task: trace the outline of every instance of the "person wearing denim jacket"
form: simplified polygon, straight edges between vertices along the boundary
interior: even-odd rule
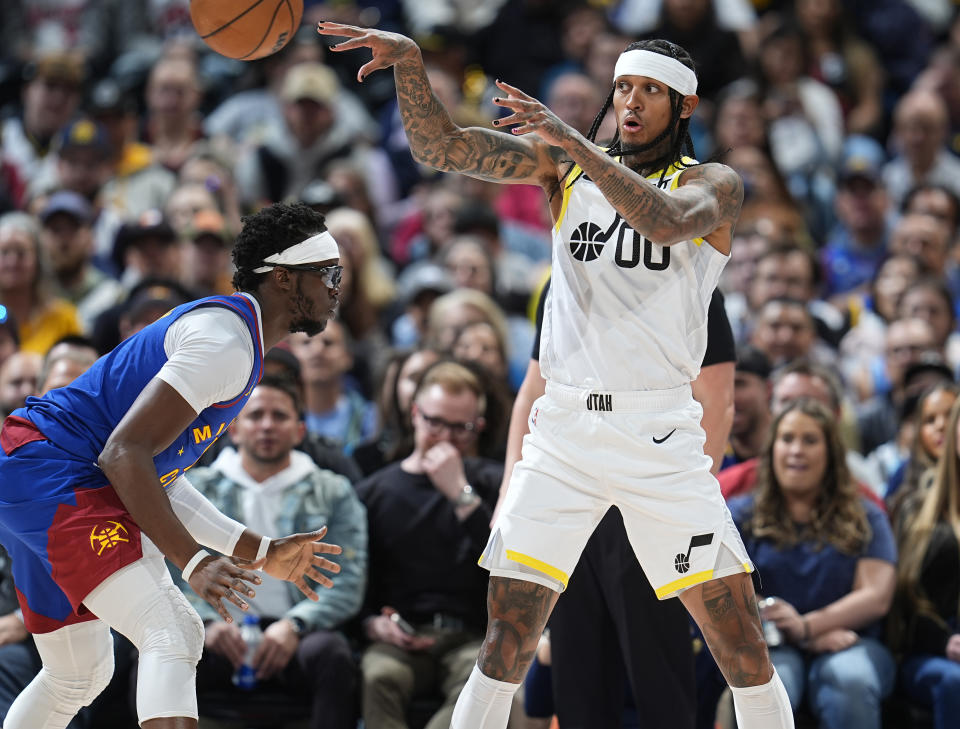
[[[307,699],[312,704],[311,728],[354,729],[357,715],[357,671],[350,647],[338,628],[355,615],[361,608],[367,577],[367,514],[347,478],[318,467],[307,455],[292,448],[304,435],[298,392],[285,377],[265,376],[230,432],[237,449],[225,448],[210,466],[191,469],[188,475],[192,484],[223,513],[237,519],[247,518],[267,535],[314,531],[326,525],[328,538],[335,539],[344,551],[336,560],[341,568],[333,588],[316,590],[320,601],[307,600],[295,585],[273,580],[265,573],[247,612],[259,616],[265,638],[254,659],[259,686]],[[228,688],[231,676],[243,660],[245,649],[238,626],[244,613],[229,603],[233,622],[226,623],[180,579],[178,583],[205,623],[205,650],[198,668],[198,690],[202,712],[204,690]]]

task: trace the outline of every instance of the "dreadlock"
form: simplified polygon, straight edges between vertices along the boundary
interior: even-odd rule
[[[264,259],[301,242],[314,235],[326,231],[324,216],[303,203],[289,204],[275,203],[252,215],[243,217],[243,227],[235,242],[232,255],[236,270],[232,280],[234,288],[239,291],[255,291],[268,274],[264,273],[257,274],[252,271],[264,264]]]
[[[649,167],[654,170],[661,168],[660,184],[665,177],[667,168],[672,164],[684,167],[682,160],[685,155],[695,157],[694,146],[689,130],[690,118],[681,119],[683,96],[672,88],[668,88],[672,107],[671,121],[660,135],[654,139],[638,147],[627,149],[627,153],[638,153],[654,148],[669,136],[670,140],[670,147],[664,155],[650,162]],[[695,71],[693,59],[685,49],[667,40],[655,39],[631,42],[623,52],[634,50],[646,50],[670,57]],[[592,142],[596,142],[596,135],[608,110],[612,104],[615,91],[615,85],[610,91],[600,111],[594,120],[587,137]],[[620,142],[619,127],[607,150],[607,155],[616,156],[625,153]]]

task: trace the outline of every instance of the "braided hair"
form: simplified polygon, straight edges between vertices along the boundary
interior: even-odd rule
[[[232,281],[235,290],[251,292],[256,291],[268,273],[253,273],[254,269],[263,265],[265,259],[326,230],[324,216],[303,203],[289,204],[277,203],[266,207],[252,215],[243,217],[243,227],[236,240],[232,254],[236,269]]]
[[[627,153],[643,152],[655,147],[669,136],[671,142],[667,153],[649,163],[652,169],[662,168],[660,184],[665,177],[667,168],[671,163],[681,167],[685,166],[682,162],[684,155],[695,157],[694,146],[689,130],[690,119],[680,117],[684,97],[674,89],[668,87],[672,110],[671,119],[666,128],[654,139],[642,145],[624,150],[620,141],[619,127],[607,150],[608,155],[615,156]],[[624,52],[635,50],[651,51],[675,59],[695,72],[694,62],[689,53],[680,46],[667,40],[654,39],[633,42],[628,45]],[[592,142],[596,142],[596,135],[608,110],[612,105],[615,89],[613,85],[600,111],[593,121],[587,137]]]

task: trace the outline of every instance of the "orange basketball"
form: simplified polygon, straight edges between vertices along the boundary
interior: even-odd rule
[[[227,57],[246,61],[265,57],[281,49],[293,36],[299,27],[303,11],[303,0],[190,0],[190,10],[192,23],[203,41],[214,50]]]

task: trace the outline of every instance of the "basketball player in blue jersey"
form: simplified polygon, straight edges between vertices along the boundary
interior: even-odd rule
[[[752,567],[703,452],[702,410],[689,391],[704,356],[708,302],[730,253],[732,232],[743,199],[742,182],[726,165],[696,163],[687,127],[699,100],[693,62],[685,50],[664,40],[631,43],[618,59],[609,94],[586,139],[523,91],[498,80],[501,96],[493,100],[511,113],[493,124],[511,128],[511,134],[457,126],[431,90],[416,43],[398,34],[321,22],[320,34],[347,38],[332,50],[370,48],[373,58],[358,70],[359,81],[375,70],[393,66],[400,111],[414,158],[432,167],[493,181],[541,185],[547,193],[555,223],[552,266],[554,287],[545,311],[540,356],[547,393],[533,405],[521,456],[480,564],[490,570],[488,631],[476,667],[460,697],[452,722],[453,729],[505,728],[513,694],[524,677],[549,614],[593,529],[612,504],[619,508],[636,555],[659,598],[678,596],[700,627],[731,688],[741,729],[777,729],[794,726],[789,701],[764,644],[751,578]],[[607,150],[594,144],[595,132],[612,106],[619,132]]]
[[[140,650],[136,708],[141,726],[151,729],[182,729],[198,726],[194,671],[203,646],[203,623],[170,578],[163,557],[177,565],[192,588],[231,621],[224,599],[244,608],[260,579],[253,568],[295,583],[309,598],[318,599],[312,584],[328,587],[339,566],[319,555],[339,553],[341,548],[318,541],[326,530],[274,539],[259,535],[221,514],[191,486],[185,472],[234,420],[262,375],[263,353],[291,331],[318,333],[336,312],[341,272],[338,245],[326,230],[322,216],[303,205],[274,205],[246,219],[234,250],[236,295],[208,297],[177,307],[103,357],[70,385],[32,399],[4,420],[0,436],[0,541],[12,556],[14,578],[26,628],[33,634],[44,668],[9,708],[4,729],[61,729],[106,686],[113,671],[111,627],[128,637]],[[239,559],[249,570],[226,558],[212,556],[200,544]]]

